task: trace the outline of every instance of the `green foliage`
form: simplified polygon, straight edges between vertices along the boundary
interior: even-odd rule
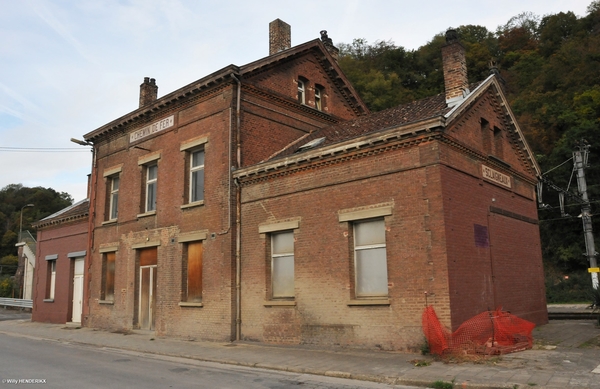
[[[554,269],[547,265],[545,270],[546,272],[546,297],[548,303],[582,303],[591,304],[590,295],[592,290],[591,285],[591,277],[586,270],[582,270],[565,272]]]
[[[420,349],[422,355],[429,355],[430,353],[430,347],[428,342],[426,338],[425,338],[422,343]]]
[[[30,224],[52,214],[72,204],[73,200],[71,196],[64,192],[60,193],[50,188],[37,187],[33,188],[29,188],[19,184],[12,184],[0,189],[0,258],[17,252],[15,246],[18,240],[18,235],[21,224],[21,214],[22,216],[22,231],[30,231],[35,237],[35,232]],[[33,204],[33,207],[23,207],[28,204]]]
[[[11,276],[15,274],[17,270],[18,264],[18,257],[15,255],[9,255],[0,259],[0,275],[9,275]]]
[[[13,285],[13,280],[9,277],[11,276],[0,276],[0,297],[12,297]]]
[[[438,380],[433,383],[431,387],[435,389],[453,389],[454,387],[454,381],[450,382],[440,381]]]

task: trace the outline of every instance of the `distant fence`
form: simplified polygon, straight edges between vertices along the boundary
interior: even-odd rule
[[[20,299],[8,298],[0,298],[0,306],[5,306],[5,307],[9,306],[14,307],[27,308],[32,309],[33,305],[33,300]]]

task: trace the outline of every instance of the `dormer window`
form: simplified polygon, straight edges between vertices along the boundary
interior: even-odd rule
[[[300,104],[305,104],[306,98],[306,81],[301,79],[298,79],[297,83],[298,89],[298,93],[297,97]]]
[[[326,138],[324,137],[320,137],[322,138],[316,138],[301,146],[296,150],[296,154],[297,153],[310,149],[314,148],[320,145],[324,142]]]

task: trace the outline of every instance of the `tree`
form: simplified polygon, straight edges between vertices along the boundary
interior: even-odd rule
[[[17,270],[18,266],[18,257],[15,255],[9,255],[2,257],[0,260],[0,276],[5,275],[14,276]]]
[[[22,225],[23,231],[31,231],[35,237],[35,232],[31,225],[32,222],[39,220],[69,206],[73,203],[73,199],[69,194],[64,192],[60,193],[51,188],[35,187],[33,188],[25,187],[21,184],[12,184],[6,186],[0,190],[0,257],[4,257],[15,253],[15,245],[17,242],[19,229],[21,225],[21,211],[23,208],[22,217]],[[34,204],[34,207],[22,207],[28,204]]]

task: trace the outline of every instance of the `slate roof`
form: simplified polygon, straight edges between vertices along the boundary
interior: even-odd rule
[[[444,93],[378,112],[363,116],[314,131],[287,146],[286,148],[271,156],[268,160],[276,159],[285,157],[301,151],[300,147],[315,139],[326,138],[323,142],[319,143],[317,147],[323,147],[343,141],[362,136],[371,133],[385,130],[391,128],[425,120],[436,117],[440,117],[451,111],[452,107],[448,107],[446,103]]]
[[[34,228],[42,228],[71,221],[87,218],[89,214],[89,199],[84,199],[74,204],[44,218],[32,224]]]

